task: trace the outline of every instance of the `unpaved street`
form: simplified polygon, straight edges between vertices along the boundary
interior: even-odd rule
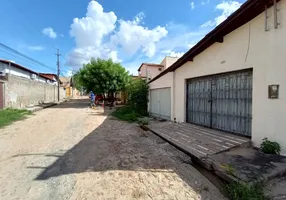
[[[17,122],[5,128],[0,130],[0,199],[6,200],[15,199],[45,199],[49,200],[68,199],[153,199],[200,199],[205,200],[210,199],[219,200],[224,198],[214,186],[191,165],[188,157],[151,133],[142,131],[136,124],[131,124],[116,120],[99,110],[91,110],[87,108],[88,100],[71,100],[73,101],[40,111],[25,120]]]

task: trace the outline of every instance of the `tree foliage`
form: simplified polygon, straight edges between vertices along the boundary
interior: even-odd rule
[[[73,88],[74,86],[77,90],[82,91],[83,87],[80,83],[79,74],[80,73],[77,73],[73,75],[72,78],[72,82]]]
[[[127,88],[128,98],[128,103],[138,114],[143,116],[147,115],[148,94],[149,87],[145,81],[141,79],[133,79]]]
[[[111,59],[107,60],[99,59],[91,59],[90,63],[86,64],[76,73],[74,77],[75,77],[76,87],[82,87],[88,91],[92,91],[97,94],[112,93],[118,91],[125,90],[126,87],[130,79],[128,72],[118,63],[114,63]]]

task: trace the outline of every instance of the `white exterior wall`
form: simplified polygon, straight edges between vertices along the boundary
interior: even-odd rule
[[[16,67],[12,66],[10,66],[5,63],[0,62],[0,71],[4,72],[11,75],[15,75],[16,76],[25,78],[30,79],[32,80],[31,75],[32,75],[32,73],[28,71],[20,69]],[[43,83],[47,83],[47,79],[48,81],[49,79],[42,77],[36,74],[35,73],[36,77],[37,78],[33,79],[33,80],[38,81]],[[55,85],[54,83],[50,82],[49,84]]]
[[[203,52],[195,57],[193,62],[188,62],[179,68],[174,73],[174,101],[171,103],[174,104],[174,110],[173,117],[176,117],[177,121],[185,121],[186,109],[186,79],[201,76],[250,68],[253,68],[253,93],[252,116],[252,139],[255,145],[259,145],[263,138],[267,137],[271,140],[276,141],[282,146],[282,154],[286,154],[286,125],[285,121],[286,117],[286,58],[285,54],[286,50],[286,1],[280,1],[278,4],[278,20],[280,24],[278,29],[274,29],[273,7],[268,9],[268,27],[269,31],[264,32],[264,12],[251,21],[224,37],[224,42],[214,44]],[[268,99],[268,85],[273,84],[280,84],[279,99]]]
[[[173,117],[173,108],[174,110],[173,103],[174,98],[173,83],[173,72],[170,72],[165,75],[154,81],[149,84],[149,88],[150,90],[153,89],[165,88],[170,87],[171,89],[171,119],[175,119]],[[148,104],[148,111],[150,111],[150,101]],[[150,91],[149,93],[149,100],[150,98]]]

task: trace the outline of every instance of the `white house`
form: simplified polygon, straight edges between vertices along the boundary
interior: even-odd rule
[[[248,0],[236,11],[207,35],[173,64],[149,82],[150,90],[150,98],[149,109],[150,113],[163,118],[178,122],[187,122],[246,136],[251,137],[254,144],[259,146],[263,138],[267,137],[271,140],[276,141],[282,146],[282,154],[286,154],[286,53],[286,1],[264,0]]]
[[[149,80],[150,80],[154,78],[178,60],[178,57],[176,57],[166,56],[162,61],[160,64],[148,63],[142,63],[138,69],[138,76],[144,79],[145,79],[147,76]]]
[[[36,72],[14,62],[9,61],[0,59],[0,109],[8,107],[12,107],[16,108],[23,107],[36,104],[43,102],[49,102],[56,101],[57,93],[57,87],[56,89],[57,82],[54,77],[50,76],[53,74],[43,74]]]

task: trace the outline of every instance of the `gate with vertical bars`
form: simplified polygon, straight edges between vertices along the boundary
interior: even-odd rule
[[[233,72],[190,79],[187,82],[187,105],[186,114],[187,122],[225,131],[251,137],[252,109],[252,70],[245,70],[243,71],[239,71]]]

